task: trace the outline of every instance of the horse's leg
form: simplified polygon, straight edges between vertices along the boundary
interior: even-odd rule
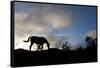
[[[37,52],[39,48],[39,44],[35,44],[37,45]]]
[[[43,43],[41,46],[41,51],[43,48]]]
[[[30,50],[31,52],[31,48],[33,44],[32,42],[30,46]]]
[[[47,44],[48,50],[50,47],[51,46]]]
[[[37,50],[41,48],[39,47],[42,45],[38,44]]]

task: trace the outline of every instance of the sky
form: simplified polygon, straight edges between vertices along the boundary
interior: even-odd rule
[[[29,36],[42,36],[46,38],[50,42],[50,46],[51,48],[55,47],[55,42],[60,40],[64,41],[68,41],[73,47],[78,44],[82,44],[83,47],[84,41],[84,40],[87,35],[92,37],[96,37],[96,7],[94,6],[81,6],[73,5],[75,6],[70,5],[66,5],[52,4],[35,3],[16,2],[15,3],[15,16],[14,14],[15,22],[15,49],[20,48],[28,49],[30,44],[31,43],[24,43],[23,40],[27,40]],[[36,49],[36,46],[35,43],[33,49]]]

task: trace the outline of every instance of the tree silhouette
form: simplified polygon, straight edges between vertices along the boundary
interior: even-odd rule
[[[56,47],[59,48],[63,49],[64,50],[70,50],[70,47],[68,41],[65,42],[65,43],[61,40],[57,42]]]
[[[94,39],[91,37],[87,36],[85,39],[85,41],[87,45],[87,47],[91,47],[96,46],[96,39]]]
[[[64,42],[62,46],[63,50],[65,50],[69,51],[70,49],[70,47],[67,40],[65,43]]]

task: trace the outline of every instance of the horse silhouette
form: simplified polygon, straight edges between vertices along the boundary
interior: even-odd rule
[[[29,48],[31,52],[31,48],[34,43],[37,45],[37,50],[40,49],[41,49],[42,50],[44,42],[45,43],[46,43],[49,50],[50,46],[50,45],[46,38],[42,37],[34,36],[30,36],[32,37],[29,37],[27,41],[24,40],[24,42],[28,42],[30,41],[31,43],[29,47]],[[42,48],[40,48],[40,47],[41,47]]]

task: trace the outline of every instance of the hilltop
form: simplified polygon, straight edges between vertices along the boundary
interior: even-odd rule
[[[94,49],[79,50],[74,51],[70,51],[60,50],[55,48],[51,48],[51,49],[39,51],[30,51],[22,49],[18,49],[14,50],[14,65],[15,67],[24,66],[30,66],[45,65],[60,64],[64,64],[69,63],[67,64],[72,63],[77,63],[92,62],[96,62],[97,60],[97,55],[95,47]]]

